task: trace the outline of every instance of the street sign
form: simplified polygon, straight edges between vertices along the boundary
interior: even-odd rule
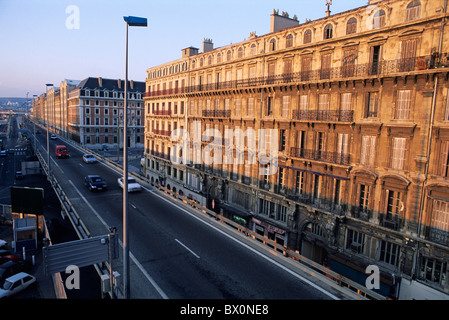
[[[57,244],[44,246],[43,250],[45,274],[49,275],[66,270],[67,266],[74,265],[80,268],[86,266],[113,260],[114,259],[118,258],[118,235],[114,233],[104,235]]]

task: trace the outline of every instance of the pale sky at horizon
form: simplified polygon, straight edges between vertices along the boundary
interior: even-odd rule
[[[270,25],[270,16],[274,9],[288,12],[291,17],[296,14],[301,24],[306,19],[316,20],[325,16],[326,0],[229,0],[225,1],[185,0],[148,1],[138,0],[0,0],[0,97],[25,97],[28,91],[30,96],[43,94],[46,83],[52,83],[57,87],[65,79],[81,80],[88,77],[118,78],[125,79],[125,23],[122,16],[136,16],[148,18],[148,27],[129,27],[129,79],[143,82],[148,68],[181,58],[181,49],[191,46],[200,48],[204,38],[212,38],[215,48],[243,41],[255,30],[258,36],[269,33]],[[334,0],[330,10],[334,14],[367,5],[368,0]],[[68,29],[66,22],[75,27],[75,11],[66,11],[69,5],[79,9],[79,28]]]

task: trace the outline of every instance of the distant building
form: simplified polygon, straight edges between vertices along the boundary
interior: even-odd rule
[[[202,52],[192,46],[182,50],[182,58],[147,69],[145,100],[145,157],[146,175],[153,182],[196,200],[208,208],[244,224],[252,230],[350,278],[364,280],[366,267],[371,264],[379,266],[381,273],[381,294],[393,297],[438,298],[447,298],[449,290],[449,94],[449,34],[445,22],[448,17],[444,0],[371,0],[368,5],[333,15],[328,11],[322,19],[301,23],[275,11],[272,16],[270,33],[262,36],[251,33],[248,40],[214,49],[210,40],[205,41]],[[226,136],[226,130],[261,131],[277,133],[275,142],[270,136],[257,137],[257,147],[269,140],[277,148],[271,152],[279,161],[274,174],[264,174],[266,167],[248,145],[245,135],[243,148],[233,136]],[[183,128],[190,137],[186,148],[178,150],[180,136],[171,136],[174,130]],[[210,130],[218,132],[222,139],[216,141]],[[224,161],[225,154],[231,154],[231,161]],[[184,157],[182,161],[174,161],[174,156]],[[204,155],[213,160],[205,163]]]
[[[52,88],[45,94],[34,100],[33,108],[35,118],[42,123],[46,123],[47,111],[48,107],[48,122],[52,131],[71,139],[81,144],[94,149],[117,147],[117,142],[122,148],[123,123],[124,81],[119,79],[109,79],[90,77],[80,81],[64,80],[59,88]],[[144,128],[143,124],[144,112],[142,96],[145,90],[145,83],[131,80],[128,83],[128,147],[144,148]]]

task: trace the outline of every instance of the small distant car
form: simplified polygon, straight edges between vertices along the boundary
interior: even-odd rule
[[[0,239],[0,248],[6,247],[7,243],[7,241]]]
[[[24,175],[23,175],[22,171],[17,171],[15,174],[15,179],[20,180],[24,179]]]
[[[98,175],[89,175],[85,177],[85,182],[84,182],[87,188],[89,188],[90,191],[103,191],[107,190],[107,183]]]
[[[84,154],[83,157],[83,161],[86,163],[96,163],[97,161],[97,159],[91,154]]]
[[[57,140],[57,136],[54,134],[52,134],[50,138],[52,140]]]
[[[24,272],[20,272],[6,279],[0,289],[0,298],[9,297],[17,293],[22,291],[27,288],[32,284],[36,283],[36,278],[29,274]]]
[[[7,155],[7,154],[6,150],[1,150],[0,152],[0,156],[3,157]]]
[[[130,177],[128,177],[128,192],[135,192],[140,191],[142,190],[142,186],[139,184],[137,182],[134,178]],[[122,177],[118,179],[118,183],[121,188],[123,189],[124,186],[123,181],[123,177]]]

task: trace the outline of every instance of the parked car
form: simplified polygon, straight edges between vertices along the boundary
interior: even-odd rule
[[[84,154],[83,157],[83,161],[86,163],[96,163],[97,161],[97,159],[91,154]]]
[[[134,192],[141,191],[142,189],[141,185],[137,183],[137,182],[134,178],[130,177],[128,177],[128,192]],[[118,179],[118,183],[121,188],[123,189],[124,185],[123,184],[123,177],[122,177]]]
[[[6,247],[7,243],[7,241],[0,239],[0,248]]]
[[[17,171],[15,174],[15,179],[20,180],[24,179],[24,175],[23,175],[22,171]]]
[[[9,297],[17,293],[22,291],[27,288],[32,284],[36,283],[36,278],[29,274],[24,272],[20,272],[6,279],[0,288],[0,298]]]
[[[1,150],[0,152],[0,156],[3,157],[7,155],[7,154],[6,150]]]
[[[88,187],[90,191],[103,191],[107,190],[107,183],[98,175],[89,175],[85,177],[85,181],[84,184]]]
[[[52,134],[50,138],[52,140],[57,140],[57,136],[54,134]]]

